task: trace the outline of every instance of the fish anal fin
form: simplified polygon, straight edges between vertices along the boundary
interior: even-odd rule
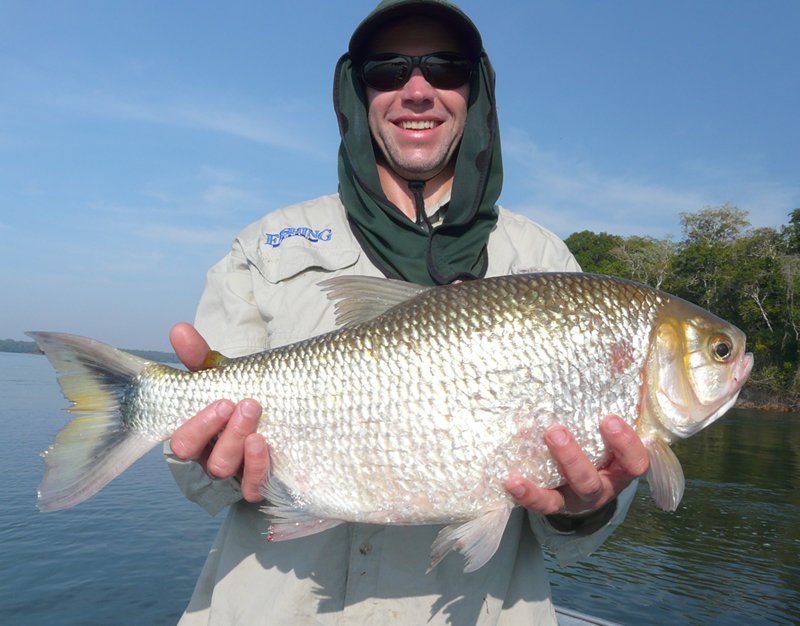
[[[649,454],[650,466],[647,477],[652,497],[658,507],[665,511],[672,512],[676,510],[683,496],[685,488],[685,478],[680,462],[665,440],[659,436],[645,441],[646,446]]]
[[[441,530],[431,548],[431,562],[427,572],[431,571],[446,555],[449,551],[454,550],[462,553],[466,561],[464,569],[465,574],[474,571],[484,565],[495,553],[499,545],[512,510],[515,506],[510,501],[503,506],[486,512],[482,515],[465,523],[450,525]]]

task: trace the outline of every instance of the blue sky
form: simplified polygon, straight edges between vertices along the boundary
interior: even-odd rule
[[[209,266],[225,254],[235,233],[270,209],[335,191],[338,137],[331,105],[332,69],[355,26],[376,1],[253,2],[55,1],[0,0],[0,338],[22,339],[24,330],[59,330],[83,334],[124,347],[168,349],[167,330],[177,320],[191,320]],[[562,237],[583,229],[626,235],[680,236],[679,214],[729,202],[749,212],[752,225],[779,227],[800,203],[800,76],[796,46],[800,4],[797,0],[616,2],[465,0],[459,4],[478,24],[498,75],[498,98],[506,178],[501,203],[549,227]]]

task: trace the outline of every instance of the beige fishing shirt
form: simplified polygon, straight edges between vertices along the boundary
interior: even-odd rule
[[[211,480],[198,464],[173,458],[166,447],[167,457],[178,484],[187,497],[213,514],[231,506],[207,559],[181,625],[338,624],[448,624],[527,625],[556,623],[540,543],[552,548],[561,562],[574,561],[598,547],[625,516],[635,488],[634,484],[619,497],[615,515],[605,527],[591,535],[557,533],[544,518],[515,509],[497,551],[490,561],[476,572],[464,575],[462,556],[450,553],[430,574],[425,574],[439,526],[383,526],[351,523],[296,540],[268,543],[264,535],[269,523],[257,506],[243,502],[236,480]],[[301,340],[334,329],[332,306],[316,283],[337,275],[382,276],[353,237],[337,194],[277,210],[244,229],[234,241],[231,252],[210,270],[195,322],[212,347],[229,356],[239,356]],[[523,217],[499,208],[499,219],[488,243],[488,276],[543,270],[580,270],[566,246],[555,235]],[[440,219],[441,205],[428,209],[433,223]]]

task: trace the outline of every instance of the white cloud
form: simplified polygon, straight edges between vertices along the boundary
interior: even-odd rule
[[[503,147],[507,173],[506,189],[514,189],[514,204],[510,208],[524,213],[562,236],[583,229],[625,235],[680,236],[680,213],[697,211],[707,206],[715,206],[729,202],[749,212],[752,225],[777,227],[786,222],[786,215],[800,200],[800,187],[746,177],[719,166],[713,167],[713,175],[706,180],[701,176],[693,175],[690,182],[680,186],[602,171],[595,165],[544,151],[523,131],[512,129],[504,134]]]
[[[217,183],[228,184],[239,183],[242,179],[242,175],[240,172],[230,169],[207,165],[201,167],[199,171],[200,175],[203,179]]]
[[[225,229],[213,228],[197,228],[170,226],[166,226],[162,223],[152,223],[150,224],[138,224],[131,230],[133,234],[149,241],[158,241],[180,246],[189,246],[208,245],[216,248],[232,240],[235,235],[235,229],[231,228],[226,237]]]
[[[288,120],[308,117],[297,113],[300,103],[282,106],[258,104],[258,113],[234,109],[229,105],[207,103],[203,105],[175,102],[161,102],[130,99],[97,92],[89,96],[63,95],[49,99],[51,105],[94,115],[104,116],[139,122],[191,128],[206,131],[223,133],[276,148],[288,150],[322,161],[329,161],[333,158],[329,148],[317,145],[314,138],[302,133],[300,128],[293,128]]]
[[[244,205],[250,206],[258,203],[262,200],[257,194],[234,186],[222,184],[215,184],[209,186],[204,189],[201,195],[203,205],[216,209],[222,209]]]
[[[274,200],[265,194],[263,182],[231,169],[204,166],[189,174],[181,172],[179,176],[165,176],[159,180],[146,183],[139,192],[143,200],[134,200],[127,204],[102,201],[87,206],[94,214],[93,220],[106,218],[116,220],[120,218],[138,221],[150,219],[165,224],[190,220],[194,223],[202,222],[206,224],[219,221],[244,225],[241,221],[253,219],[263,211],[265,207],[274,206]]]

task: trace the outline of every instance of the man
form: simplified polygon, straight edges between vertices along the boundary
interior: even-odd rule
[[[171,332],[173,346],[189,368],[197,369],[209,362],[209,344],[231,357],[294,342],[335,328],[331,307],[316,283],[335,275],[389,276],[429,285],[539,269],[576,271],[580,269],[562,242],[546,230],[495,205],[500,192],[502,172],[494,98],[494,75],[476,27],[462,12],[446,2],[389,0],[380,4],[354,32],[349,48],[336,67],[334,101],[342,139],[339,162],[339,193],[272,212],[239,234],[230,253],[210,270],[194,328],[180,323]],[[293,541],[267,543],[262,535],[268,523],[256,504],[269,466],[268,442],[254,432],[262,409],[253,399],[234,404],[221,399],[177,430],[171,441],[170,465],[184,493],[212,513],[231,505],[181,624],[423,623],[547,624],[555,622],[539,541],[552,547],[563,560],[574,559],[598,546],[624,516],[633,493],[632,479],[647,470],[647,453],[633,430],[616,417],[605,418],[602,429],[614,461],[601,472],[593,467],[564,427],[555,425],[545,438],[569,483],[558,490],[544,490],[514,475],[505,486],[523,508],[515,509],[496,555],[480,570],[465,575],[461,558],[451,554],[426,576],[430,546],[440,528],[348,524]]]

